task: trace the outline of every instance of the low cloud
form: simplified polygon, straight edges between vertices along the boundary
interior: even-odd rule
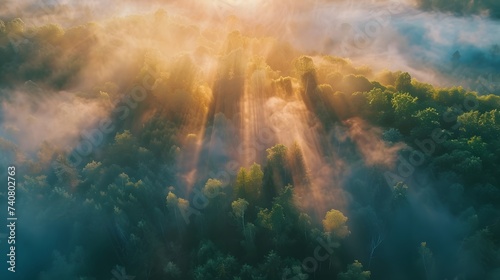
[[[73,144],[81,137],[81,133],[92,126],[99,120],[105,117],[107,109],[105,97],[100,101],[95,99],[87,99],[70,92],[59,92],[51,94],[45,94],[42,96],[35,96],[29,92],[17,92],[10,101],[5,100],[1,105],[3,113],[3,122],[0,128],[0,134],[13,139],[20,149],[27,152],[36,152],[45,141],[49,144],[55,144],[58,148],[65,149],[71,149]]]

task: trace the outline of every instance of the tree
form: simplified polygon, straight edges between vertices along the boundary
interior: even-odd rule
[[[25,24],[22,19],[18,18],[15,18],[7,23],[7,29],[9,33],[12,32],[12,33],[17,35],[22,34],[25,30]]]
[[[6,26],[4,22],[5,21],[0,20],[0,35],[2,35],[7,32]]]
[[[204,265],[196,267],[194,270],[194,280],[233,280],[235,276],[237,276],[239,270],[237,261],[234,257],[230,255],[222,256],[214,257],[210,258]]]
[[[265,274],[267,277],[267,279],[281,279],[281,274],[283,267],[283,263],[284,263],[281,257],[274,251],[270,251],[265,257],[264,262],[262,265],[261,269]]]
[[[163,271],[167,277],[167,279],[169,279],[176,280],[181,279],[181,272],[177,265],[174,263],[170,261],[164,266]]]
[[[382,138],[386,141],[393,144],[403,140],[403,136],[398,129],[394,128],[391,128],[383,132]]]
[[[472,136],[474,137],[470,138],[467,142],[469,149],[471,153],[478,157],[483,159],[483,161],[488,160],[486,159],[490,159],[494,156],[488,151],[488,144],[483,141],[481,137],[482,136]]]
[[[287,148],[284,144],[278,144],[266,150],[267,152],[267,157],[268,163],[274,166],[284,166],[286,162],[286,158]]]
[[[223,184],[220,180],[214,179],[208,179],[202,191],[205,196],[209,198],[214,198],[220,195],[223,195]]]
[[[106,165],[116,164],[123,167],[128,167],[132,169],[137,169],[138,162],[137,157],[139,155],[140,151],[138,144],[134,135],[128,130],[125,130],[121,133],[117,132],[114,138],[114,143],[107,148],[105,152],[105,159],[102,163]]]
[[[407,197],[408,187],[404,182],[398,182],[393,188],[393,193],[392,198],[393,204],[394,206],[398,206],[406,202],[407,201]]]
[[[202,190],[203,195],[209,200],[208,208],[207,211],[207,215],[212,217],[217,220],[216,223],[223,222],[223,220],[217,218],[224,214],[227,209],[227,207],[230,198],[226,194],[224,191],[224,187],[223,183],[219,180],[215,179],[208,179],[205,185]]]
[[[481,171],[483,168],[483,160],[479,157],[473,155],[471,151],[463,150],[452,150],[452,153],[446,153],[442,155],[435,158],[433,164],[441,170],[451,170],[467,179],[478,179],[481,175]]]
[[[263,173],[259,164],[254,163],[248,171],[245,167],[241,167],[237,175],[235,187],[235,192],[237,197],[244,198],[248,200],[250,204],[256,204],[262,192],[263,177]]]
[[[189,223],[190,214],[194,213],[198,213],[191,208],[188,201],[182,198],[178,198],[176,195],[171,192],[169,192],[166,197],[166,204],[168,208],[174,212],[174,216],[177,222],[178,218],[178,210],[186,223]]]
[[[421,258],[422,263],[425,273],[426,280],[427,279],[431,279],[434,261],[433,259],[433,255],[431,251],[427,246],[427,242],[421,242],[421,244],[418,251]]]
[[[442,89],[436,89],[434,90],[433,99],[438,102],[441,106],[455,106],[459,104],[463,104],[463,101],[465,97],[466,91],[461,87],[452,87],[454,88]]]
[[[386,90],[382,90],[378,88],[374,88],[366,94],[366,98],[370,109],[369,112],[369,116],[379,123],[383,124],[387,124],[393,117],[393,110],[391,102],[392,95],[393,94]]]
[[[426,138],[430,137],[435,129],[440,127],[440,120],[441,116],[435,108],[425,108],[427,109],[417,111],[414,116],[417,124],[411,131],[412,137],[417,138]]]
[[[487,277],[488,271],[492,271],[496,268],[498,268],[498,263],[500,259],[499,255],[500,251],[498,245],[495,245],[496,240],[498,240],[498,230],[488,227],[478,230],[463,240],[462,246],[458,255],[458,263],[461,268],[461,270],[467,279],[497,279]]]
[[[49,24],[41,26],[37,29],[37,33],[36,36],[38,40],[47,42],[48,43],[52,45],[54,45],[58,43],[64,35],[64,31],[62,27],[56,24]]]
[[[175,157],[175,149],[171,149],[177,145],[179,145],[176,136],[178,127],[173,123],[164,117],[159,115],[156,115],[143,125],[143,128],[139,137],[139,143],[151,151],[156,158],[162,162],[172,162]]]
[[[234,200],[231,204],[233,214],[237,219],[241,219],[242,228],[245,229],[245,223],[244,218],[245,212],[249,204],[245,199],[240,198],[235,201]]]
[[[457,117],[457,121],[460,125],[459,131],[460,130],[463,134],[464,136],[468,136],[470,137],[476,135],[481,135],[484,128],[481,124],[480,121],[480,116],[481,116],[480,112],[476,111],[468,111],[470,112],[465,112]]]
[[[346,224],[344,223],[346,223],[348,219],[342,212],[338,210],[332,209],[326,213],[325,217],[322,222],[323,223],[324,231],[331,234],[336,237],[342,238],[346,237],[350,233]]]
[[[280,191],[277,197],[274,198],[274,204],[278,204],[284,208],[285,214],[293,220],[298,217],[298,213],[294,203],[294,188],[292,185],[288,185]]]
[[[374,85],[365,77],[361,75],[353,75],[351,74],[344,77],[341,84],[337,87],[333,88],[335,89],[343,92],[347,94],[351,94],[355,92],[367,92],[373,89]]]
[[[243,265],[242,265],[239,276],[234,278],[234,280],[251,280],[258,279],[256,274],[257,270],[253,267],[251,265],[245,264]]]
[[[294,63],[295,69],[300,77],[305,77],[303,76],[309,73],[315,73],[316,69],[313,61],[311,57],[305,56],[301,56],[301,57],[297,59]]]
[[[43,280],[56,279],[76,279],[80,277],[80,272],[85,265],[84,251],[82,247],[78,247],[67,256],[57,251],[54,251],[51,265],[46,270],[41,272],[39,278]]]
[[[258,215],[258,219],[259,223],[262,227],[266,228],[276,233],[282,233],[281,231],[284,227],[285,220],[285,216],[284,211],[282,206],[276,203],[275,202],[271,210],[267,209],[263,209],[259,211]]]
[[[363,271],[363,267],[361,263],[357,260],[356,259],[353,263],[348,266],[348,270],[339,274],[339,280],[366,280],[370,279],[370,275],[371,275],[370,271]]]
[[[407,117],[412,115],[416,108],[416,103],[418,99],[417,97],[413,97],[408,93],[395,93],[391,101],[393,109],[397,117],[403,117],[407,118]]]
[[[278,196],[274,198],[271,208],[261,209],[257,214],[257,224],[270,231],[274,245],[286,249],[291,245],[295,237],[293,231],[296,227],[299,214],[293,202],[293,187],[289,185],[282,190]]]
[[[249,172],[248,173],[248,184],[246,185],[245,192],[250,202],[255,203],[257,202],[260,196],[262,191],[263,177],[264,174],[262,170],[260,165],[256,163],[254,163],[250,168]]]
[[[313,59],[307,56],[302,56],[294,61],[295,71],[301,80],[302,88],[301,92],[301,96],[307,108],[313,112],[320,115],[325,114],[324,105],[321,101],[320,94],[319,94],[316,70]]]
[[[417,109],[417,103],[418,97],[413,97],[408,93],[395,93],[391,101],[395,116],[396,124],[401,131],[407,131],[415,125],[411,122],[413,121],[413,116]]]
[[[311,218],[308,214],[304,213],[300,213],[299,216],[298,223],[299,221],[299,226],[303,228],[304,232],[304,237],[307,241],[307,230],[311,227],[312,221],[311,223]]]
[[[404,93],[412,93],[412,89],[413,89],[411,82],[411,77],[409,73],[405,72],[402,72],[397,78],[395,82],[395,86],[397,91]]]
[[[170,191],[167,195],[166,198],[166,204],[168,208],[170,208],[175,209],[178,205],[178,199],[176,195]]]
[[[220,256],[222,255],[221,253],[213,242],[209,240],[204,239],[199,242],[200,243],[197,251],[196,258],[196,262],[202,264],[208,262],[211,258],[215,258]]]
[[[287,164],[287,147],[282,144],[278,144],[266,150],[267,152],[267,165],[265,169],[264,176],[263,192],[265,203],[271,204],[272,200],[280,190],[292,181],[290,177],[289,167]]]
[[[289,157],[289,164],[294,182],[294,186],[309,186],[309,179],[307,169],[303,155],[300,147],[297,142],[294,142],[290,148],[288,153]]]
[[[237,198],[243,198],[247,197],[246,194],[246,190],[248,183],[249,180],[248,176],[248,172],[245,167],[241,167],[237,175],[234,190]]]
[[[54,172],[56,175],[59,183],[65,186],[69,186],[73,188],[80,184],[80,176],[77,170],[74,166],[68,159],[69,158],[63,155],[58,155],[53,165]]]
[[[252,223],[247,223],[243,231],[244,240],[240,242],[245,249],[247,253],[250,256],[254,255],[255,251],[255,238],[256,228],[254,224]]]

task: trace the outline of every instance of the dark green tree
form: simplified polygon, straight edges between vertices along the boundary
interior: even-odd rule
[[[338,277],[339,280],[366,280],[370,279],[370,275],[371,275],[370,271],[364,271],[363,268],[362,264],[357,260],[356,259],[353,263],[348,266],[348,270],[339,274]]]

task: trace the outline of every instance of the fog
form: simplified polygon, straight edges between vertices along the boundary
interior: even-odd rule
[[[238,232],[220,243],[237,244],[238,256],[259,266],[264,253],[247,250],[262,222],[277,199],[271,198],[246,210],[254,221],[230,223],[235,216],[231,198],[238,171],[255,163],[262,167],[264,179],[278,195],[288,183],[294,184],[295,207],[309,216],[311,229],[295,234],[306,240],[320,234],[326,211],[340,209],[348,218],[350,234],[342,243],[342,247],[324,264],[319,277],[342,271],[357,258],[376,279],[465,279],[469,275],[494,279],[499,271],[487,271],[490,259],[483,261],[474,244],[490,245],[488,226],[496,226],[499,212],[494,206],[497,188],[470,175],[477,183],[452,172],[489,162],[478,153],[489,148],[484,139],[462,136],[463,143],[479,142],[469,154],[454,155],[464,161],[447,167],[453,171],[439,173],[439,160],[427,165],[431,157],[426,155],[423,166],[409,166],[413,143],[404,142],[404,122],[393,114],[386,118],[396,126],[401,139],[387,140],[386,133],[391,129],[378,119],[363,119],[356,115],[371,116],[370,108],[394,107],[396,81],[376,81],[382,76],[399,77],[399,71],[408,71],[414,79],[437,87],[462,86],[482,94],[497,93],[500,86],[500,40],[497,4],[489,1],[456,8],[437,1],[356,0],[266,0],[110,1],[4,1],[0,6],[0,18],[7,22],[20,16],[27,31],[45,24],[57,23],[40,32],[50,39],[27,37],[0,52],[12,55],[2,67],[0,106],[0,148],[5,156],[0,163],[2,168],[14,160],[26,173],[33,172],[21,188],[28,201],[22,212],[27,221],[20,228],[22,238],[38,244],[34,258],[39,265],[22,275],[41,278],[82,276],[88,271],[99,271],[95,275],[109,275],[109,263],[92,268],[93,261],[77,248],[91,236],[100,241],[87,249],[89,255],[106,248],[100,258],[134,267],[134,276],[166,275],[166,262],[177,262],[185,274],[195,258],[186,251],[197,251],[200,236],[209,238],[213,232]],[[179,197],[175,206],[190,207],[209,179],[216,178],[222,181],[223,195],[197,211],[195,223],[178,225],[182,218],[166,204],[165,197],[170,191]],[[82,157],[82,165],[54,168],[50,164],[75,151],[101,120],[108,118],[115,128],[101,135],[103,140]],[[270,148],[283,143],[287,148],[282,169],[273,170]],[[466,188],[474,186],[486,200],[463,209]],[[154,255],[163,256],[153,272],[135,266]],[[438,152],[462,143],[454,139],[435,148]],[[312,253],[310,244],[304,246],[294,259]],[[47,196],[57,202],[43,210],[39,209]],[[387,180],[387,171],[398,175],[399,185]],[[443,116],[435,112],[438,121],[424,123],[438,129]],[[434,107],[444,111],[457,104],[442,103]],[[28,265],[27,249],[23,248],[21,262]],[[453,156],[436,152],[444,163]],[[408,117],[414,123],[423,109]],[[379,90],[380,100],[374,100],[372,89]],[[138,86],[144,98],[134,99]],[[268,243],[278,249],[279,237]],[[261,239],[274,232],[260,230]],[[354,104],[361,95],[367,103]],[[414,130],[405,134],[406,139],[412,139]],[[48,219],[53,230],[43,226]],[[50,214],[60,212],[53,222]],[[226,226],[210,230],[211,225]]]

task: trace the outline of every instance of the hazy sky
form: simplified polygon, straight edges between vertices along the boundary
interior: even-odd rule
[[[427,0],[367,0],[362,1],[348,0],[307,0],[297,1],[285,0],[255,1],[231,0],[195,0],[103,1],[50,0],[40,1],[27,0],[21,1],[6,0],[0,7],[0,15],[5,18],[20,16],[30,25],[50,21],[59,21],[64,27],[92,20],[102,20],[112,15],[121,15],[150,12],[161,7],[171,14],[179,14],[191,19],[196,24],[212,24],[216,22],[224,22],[228,16],[235,15],[245,29],[259,28],[274,36],[288,40],[296,47],[305,52],[347,56],[358,62],[368,64],[375,68],[388,68],[392,70],[404,70],[412,72],[413,76],[425,81],[443,85],[449,85],[463,78],[448,81],[451,70],[451,59],[456,50],[460,52],[461,75],[471,76],[472,80],[493,74],[500,65],[500,54],[492,55],[492,47],[500,42],[499,21],[494,19],[495,12],[479,7],[451,7],[443,2],[433,1],[434,5],[429,5]],[[482,5],[487,8],[495,8],[494,2]],[[418,8],[417,2],[426,7],[425,11]]]

